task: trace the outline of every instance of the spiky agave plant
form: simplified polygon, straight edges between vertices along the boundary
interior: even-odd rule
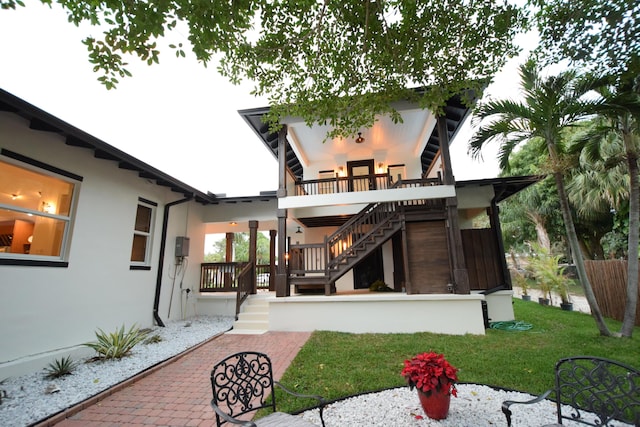
[[[71,356],[67,356],[67,357],[55,360],[47,365],[45,369],[47,378],[58,378],[63,376],[72,374],[76,367],[77,367],[77,363],[71,359]]]
[[[149,332],[142,331],[134,324],[126,333],[124,325],[113,333],[106,333],[100,328],[96,334],[97,340],[83,344],[93,349],[98,353],[100,359],[119,359],[129,354],[133,347],[144,340]]]

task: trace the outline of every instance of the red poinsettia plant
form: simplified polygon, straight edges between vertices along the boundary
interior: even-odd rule
[[[426,352],[418,354],[412,358],[404,361],[404,367],[401,374],[406,380],[412,390],[414,386],[424,393],[430,395],[432,391],[443,391],[457,397],[457,391],[455,385],[457,379],[457,368],[453,367],[445,358],[443,354],[438,354],[434,352]]]

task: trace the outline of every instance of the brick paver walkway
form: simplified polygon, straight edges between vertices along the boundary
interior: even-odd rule
[[[120,427],[178,426],[189,427],[211,426],[215,425],[214,414],[209,404],[211,398],[210,371],[216,362],[231,354],[242,351],[260,351],[266,353],[272,360],[275,380],[280,379],[287,367],[310,336],[308,332],[269,332],[259,335],[235,335],[225,334],[208,341],[180,357],[168,361],[155,369],[122,384],[37,425],[39,427]]]

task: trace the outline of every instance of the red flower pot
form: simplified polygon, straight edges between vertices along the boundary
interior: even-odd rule
[[[434,390],[428,395],[418,389],[418,394],[422,408],[427,416],[432,419],[437,420],[446,419],[449,410],[451,394],[446,391],[442,390]]]

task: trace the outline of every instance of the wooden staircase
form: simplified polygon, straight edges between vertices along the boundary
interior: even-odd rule
[[[404,216],[402,206],[399,202],[383,202],[370,204],[332,234],[326,238],[324,244],[316,245],[301,245],[302,249],[309,250],[315,249],[320,254],[309,257],[302,253],[300,257],[304,265],[306,258],[321,258],[326,261],[321,267],[309,268],[301,265],[303,274],[294,274],[289,277],[290,284],[295,286],[297,292],[324,290],[325,296],[335,292],[335,282],[377,248],[387,241],[404,226]]]

